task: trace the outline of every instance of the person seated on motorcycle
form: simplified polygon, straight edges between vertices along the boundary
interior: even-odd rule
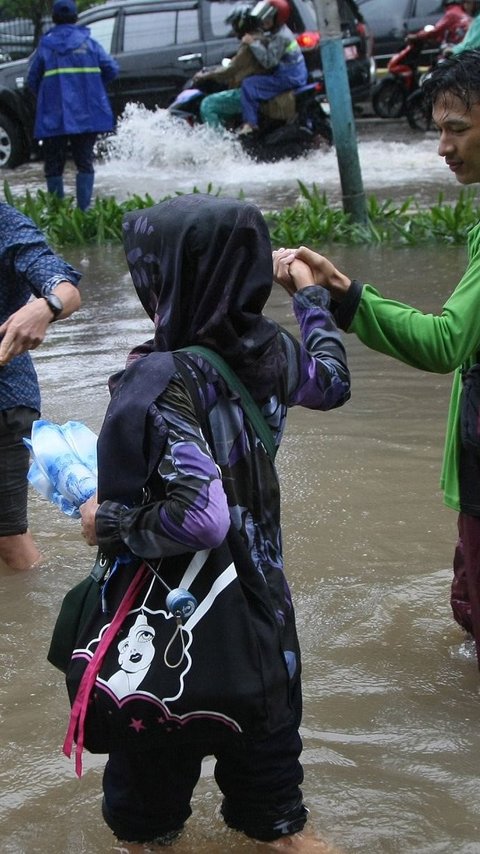
[[[260,103],[268,100],[283,92],[302,86],[307,82],[308,76],[306,64],[300,48],[293,34],[286,24],[290,14],[290,7],[287,0],[260,0],[251,12],[251,16],[260,26],[263,32],[260,37],[255,33],[244,34],[242,41],[248,44],[252,52],[263,68],[272,73],[260,75],[256,74],[246,77],[241,84],[241,97],[243,124],[238,133],[245,134],[258,129]]]
[[[444,51],[444,55],[456,55],[465,50],[480,49],[480,0],[465,0],[465,9],[473,18],[465,36],[458,44],[452,46],[446,51]]]
[[[202,100],[200,107],[200,119],[206,124],[215,128],[224,127],[228,120],[241,115],[240,84],[246,76],[256,74],[267,73],[251,51],[250,45],[242,41],[238,51],[226,66],[217,66],[212,69],[203,70],[194,76],[193,83],[201,86],[209,80],[226,88],[208,95]],[[261,35],[258,22],[251,19],[252,4],[246,3],[241,3],[236,5],[230,14],[226,19],[226,23],[230,24],[235,35],[241,40],[246,33],[253,33],[257,31]]]
[[[435,43],[441,46],[442,53],[452,45],[458,44],[464,37],[469,27],[472,20],[471,15],[467,12],[465,7],[469,4],[469,0],[465,0],[465,2],[458,2],[458,0],[445,0],[444,4],[445,10],[443,15],[433,28],[423,29],[415,33],[409,34],[406,39],[407,44],[415,44],[419,45],[423,42]]]

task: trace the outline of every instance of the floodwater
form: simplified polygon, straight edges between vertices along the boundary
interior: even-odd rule
[[[480,853],[479,711],[479,674],[469,646],[451,618],[448,601],[456,515],[442,506],[438,484],[450,378],[418,372],[368,350],[352,337],[345,336],[352,372],[352,400],[338,411],[323,414],[293,409],[277,463],[283,487],[283,521],[287,572],[292,586],[304,659],[304,789],[312,830],[347,854],[476,854]],[[0,576],[0,849],[3,854],[107,854],[121,851],[99,816],[103,756],[85,756],[85,774],[80,781],[61,750],[69,713],[62,676],[45,661],[50,634],[64,592],[89,571],[94,552],[81,539],[79,525],[33,493],[30,506],[31,527],[46,557],[42,568],[20,576]],[[83,269],[83,307],[72,320],[54,325],[35,358],[42,386],[44,417],[60,422],[77,418],[98,432],[107,401],[106,377],[122,365],[127,351],[150,335],[150,324],[136,300],[120,247],[67,251],[68,260]],[[465,250],[444,248],[405,250],[336,247],[332,252],[338,264],[355,277],[379,284],[386,293],[434,312],[442,304],[465,265]],[[180,854],[261,851],[262,847],[224,828],[218,813],[220,798],[208,759],[193,801],[194,814],[181,841],[172,849]],[[283,185],[270,166],[253,167],[248,195],[266,203],[294,192],[293,170],[307,182],[308,165],[277,165],[286,175]],[[130,152],[98,169],[98,192],[136,192],[144,170],[140,156]],[[407,142],[410,154],[400,150],[394,176],[399,188],[419,182],[436,145],[433,138]],[[368,160],[370,191],[387,192],[374,167],[392,181],[381,161],[382,141],[368,140],[360,146],[361,159]],[[291,330],[296,330],[288,296],[275,287],[267,311]],[[167,192],[169,164],[152,159],[144,188],[154,195]],[[233,153],[220,170],[224,188],[236,195],[242,184],[242,164],[233,183]],[[7,176],[14,187],[41,179],[38,163]],[[324,154],[329,195],[334,184],[329,154]],[[184,153],[182,190],[193,175]],[[209,177],[207,168],[198,171],[197,186]],[[432,192],[450,179],[442,173]]]

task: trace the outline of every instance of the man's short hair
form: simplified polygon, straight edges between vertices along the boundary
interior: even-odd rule
[[[422,90],[428,103],[433,106],[439,96],[443,95],[447,92],[451,92],[461,100],[468,111],[474,103],[480,102],[480,50],[468,50],[440,61],[426,77],[422,85]]]

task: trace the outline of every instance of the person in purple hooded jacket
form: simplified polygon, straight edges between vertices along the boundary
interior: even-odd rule
[[[325,851],[322,841],[302,836],[307,814],[300,787],[304,775],[300,761],[301,666],[292,598],[284,572],[280,518],[280,489],[275,465],[238,400],[213,364],[197,353],[182,354],[187,361],[189,384],[176,365],[174,351],[200,344],[222,357],[249,391],[262,413],[275,447],[280,445],[289,408],[296,406],[325,411],[344,404],[350,398],[350,377],[342,341],[331,315],[328,291],[316,286],[297,292],[291,302],[299,327],[298,339],[262,313],[273,286],[271,246],[267,225],[259,209],[246,202],[191,193],[124,216],[125,254],[137,294],[153,325],[154,338],[130,352],[126,369],[110,383],[113,393],[98,440],[98,494],[80,507],[85,540],[110,556],[131,555],[168,562],[207,549],[220,548],[226,537],[235,547],[252,590],[258,580],[268,613],[273,613],[279,635],[272,646],[263,640],[261,658],[270,650],[273,662],[285,656],[274,711],[282,716],[282,725],[262,736],[227,730],[208,737],[183,730],[170,733],[162,745],[153,743],[144,750],[123,741],[110,752],[104,775],[103,817],[121,843],[166,844],[178,836],[191,813],[190,802],[204,755],[216,756],[215,778],[224,796],[221,812],[227,825],[253,838],[290,851]],[[218,643],[248,643],[247,636],[235,639],[219,636]],[[198,388],[199,416],[188,386]]]
[[[69,145],[76,168],[76,196],[78,208],[85,210],[90,206],[94,181],[94,147],[98,133],[110,132],[114,127],[114,118],[105,86],[118,75],[119,65],[90,35],[89,28],[75,25],[78,17],[75,0],[55,0],[52,11],[53,27],[42,38],[30,61],[27,82],[37,99],[34,138],[43,141],[44,165],[48,192],[64,197],[63,174]]]

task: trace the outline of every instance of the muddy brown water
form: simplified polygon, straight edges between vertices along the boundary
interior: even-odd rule
[[[304,791],[313,830],[349,854],[480,854],[480,784],[478,779],[480,678],[471,651],[451,617],[448,602],[456,514],[443,507],[438,486],[450,378],[416,371],[370,351],[351,336],[345,336],[352,373],[352,401],[331,414],[292,410],[278,465],[283,488],[283,525],[287,573],[293,590],[304,662]],[[30,506],[31,526],[46,556],[42,568],[21,576],[0,576],[0,849],[3,854],[105,854],[120,850],[99,815],[103,756],[86,756],[84,777],[79,781],[61,750],[69,709],[62,677],[45,661],[48,641],[63,593],[89,570],[93,554],[81,538],[79,526],[33,493]],[[68,251],[68,259],[83,269],[83,307],[72,321],[56,324],[35,357],[43,392],[43,416],[62,423],[74,417],[98,431],[107,402],[106,377],[122,365],[127,350],[150,335],[150,325],[135,297],[119,247]],[[465,268],[465,250],[439,247],[415,250],[335,248],[335,260],[354,276],[381,285],[385,293],[433,312],[438,309]],[[185,835],[175,848],[180,854],[257,851],[257,845],[225,829],[218,814],[220,796],[213,779],[211,760],[206,760]],[[275,288],[267,308],[270,314],[294,331],[295,324],[288,297]],[[423,147],[412,148],[412,163],[423,156]]]

